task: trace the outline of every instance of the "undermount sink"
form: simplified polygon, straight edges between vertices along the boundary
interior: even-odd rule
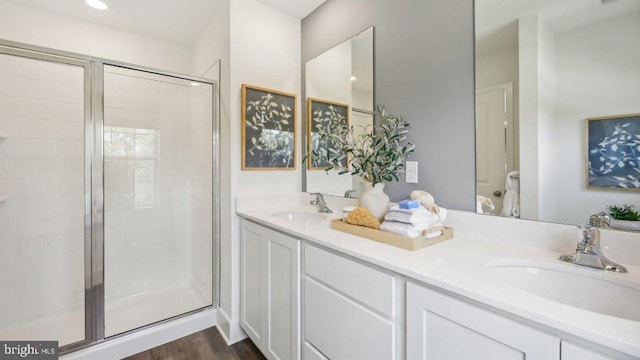
[[[302,222],[319,221],[323,220],[327,217],[323,214],[315,212],[293,211],[283,211],[281,212],[277,212],[272,214],[272,216],[278,219],[282,219],[287,220],[294,222]]]
[[[580,269],[573,267],[568,267],[563,264],[537,263],[519,263],[515,261],[499,261],[487,264],[488,271],[507,284],[544,298],[571,306],[602,314],[634,321],[640,321],[640,283],[623,277],[627,275],[610,276],[598,272],[603,270]]]

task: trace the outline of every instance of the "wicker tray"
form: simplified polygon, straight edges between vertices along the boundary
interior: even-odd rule
[[[442,229],[442,235],[427,239],[426,235],[414,238],[405,237],[400,235],[374,229],[361,226],[352,225],[347,223],[340,219],[336,219],[331,222],[331,227],[336,230],[367,238],[376,241],[413,251],[453,238],[453,228],[449,227],[439,227],[426,230],[425,234]]]

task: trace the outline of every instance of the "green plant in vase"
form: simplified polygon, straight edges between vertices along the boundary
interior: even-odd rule
[[[610,222],[610,227],[624,230],[635,231],[640,231],[640,212],[634,210],[635,206],[624,204],[626,205],[620,206],[611,205],[606,208],[611,217]]]
[[[612,205],[608,206],[607,209],[609,213],[613,218],[617,220],[634,221],[640,221],[640,214],[638,211],[634,211],[635,205],[628,205],[626,204],[622,206],[618,206]]]
[[[375,114],[374,125],[366,127],[362,134],[354,135],[354,129],[344,122],[333,128],[331,133],[318,133],[320,146],[313,150],[310,155],[328,165],[324,171],[338,170],[338,174],[348,174],[361,177],[365,182],[365,190],[360,199],[360,203],[380,219],[388,211],[389,197],[383,192],[385,182],[392,181],[399,181],[399,174],[404,170],[404,162],[414,150],[415,146],[407,141],[407,135],[410,129],[410,123],[401,117],[389,114],[384,107],[378,107]],[[331,144],[331,146],[322,146],[322,144]]]

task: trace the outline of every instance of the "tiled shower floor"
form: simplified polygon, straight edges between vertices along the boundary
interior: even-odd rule
[[[107,299],[105,303],[105,337],[112,336],[194,310],[211,305],[211,300],[203,295],[197,287],[189,282],[184,282],[156,290],[142,293],[112,301]]]

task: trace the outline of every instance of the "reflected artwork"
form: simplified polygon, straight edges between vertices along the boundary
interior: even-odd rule
[[[340,138],[345,136],[349,129],[349,105],[340,103],[317,99],[309,98],[307,106],[308,112],[308,137],[309,151],[308,168],[311,170],[324,170],[332,165],[313,154],[320,153],[330,155],[344,153],[344,151],[340,145]],[[347,157],[345,153],[344,156],[341,160],[341,167],[347,167]]]
[[[588,188],[606,188],[634,190],[640,190],[640,114],[587,119],[588,157]]]

